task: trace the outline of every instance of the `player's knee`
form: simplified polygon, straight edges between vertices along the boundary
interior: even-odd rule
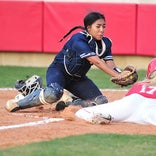
[[[106,96],[100,95],[101,96],[97,96],[95,99],[96,106],[97,105],[108,103],[108,98],[107,100]]]
[[[62,97],[63,93],[63,89],[59,84],[55,83],[51,83],[50,85],[41,91],[40,96],[40,101],[44,104],[49,104],[53,103],[57,101]]]

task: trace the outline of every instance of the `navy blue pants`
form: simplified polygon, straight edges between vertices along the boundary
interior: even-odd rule
[[[57,83],[65,89],[72,93],[74,95],[84,100],[92,100],[96,98],[97,96],[102,95],[101,91],[98,88],[94,83],[92,80],[91,80],[86,76],[79,78],[73,77],[67,74],[65,70],[64,71],[64,66],[57,63],[58,64],[54,64],[54,63],[50,65],[47,71],[46,76],[47,86],[51,84],[52,83]]]

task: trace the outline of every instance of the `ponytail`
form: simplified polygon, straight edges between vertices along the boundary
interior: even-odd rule
[[[61,38],[59,42],[61,42],[72,32],[77,29],[81,29],[84,30],[86,29],[82,26],[76,26],[72,28],[72,30],[71,28],[69,32],[64,35],[62,39]]]

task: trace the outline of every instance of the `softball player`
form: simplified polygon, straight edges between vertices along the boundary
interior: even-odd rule
[[[156,58],[152,59],[148,66],[147,75],[146,73],[146,78],[144,81],[135,83],[132,87],[127,93],[125,97],[119,100],[105,104],[91,107],[83,108],[76,112],[76,116],[90,122],[97,123],[109,123],[110,121],[111,120],[115,122],[129,122],[141,124],[149,124],[156,125]]]
[[[92,12],[85,16],[84,21],[84,27],[80,26],[77,26],[73,28],[65,35],[61,41],[66,37],[73,31],[78,28],[82,29],[82,31],[72,35],[72,37],[67,41],[62,49],[56,56],[54,60],[48,68],[46,76],[47,83],[47,87],[44,89],[38,89],[24,98],[16,102],[12,102],[8,101],[5,108],[11,112],[20,109],[36,106],[43,104],[51,104],[59,100],[63,94],[63,90],[66,89],[74,95],[79,98],[86,101],[91,101],[97,104],[107,103],[108,102],[107,98],[103,95],[95,84],[86,75],[91,66],[94,65],[107,74],[111,76],[118,76],[121,72],[116,66],[113,60],[111,49],[112,44],[110,38],[104,37],[104,33],[106,25],[105,19],[104,15],[98,12]]]

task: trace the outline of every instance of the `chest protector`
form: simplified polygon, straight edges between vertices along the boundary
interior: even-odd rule
[[[84,69],[82,68],[85,67],[86,61],[84,59],[80,58],[80,57],[76,51],[69,49],[65,49],[64,52],[64,66],[66,71],[70,76],[77,77],[81,77]]]
[[[69,48],[64,48],[64,66],[67,73],[71,76],[77,77],[81,77],[81,76],[86,74],[90,68],[91,66],[90,62],[85,59],[87,57],[81,57],[79,53],[78,52],[73,50]],[[94,56],[96,55],[100,57],[98,58],[102,58],[106,50],[106,46],[103,40],[101,40],[101,47],[99,47],[95,40],[92,37],[92,36],[85,32],[80,32],[86,37],[86,41],[90,48],[90,52],[87,54],[86,55],[90,56]]]

